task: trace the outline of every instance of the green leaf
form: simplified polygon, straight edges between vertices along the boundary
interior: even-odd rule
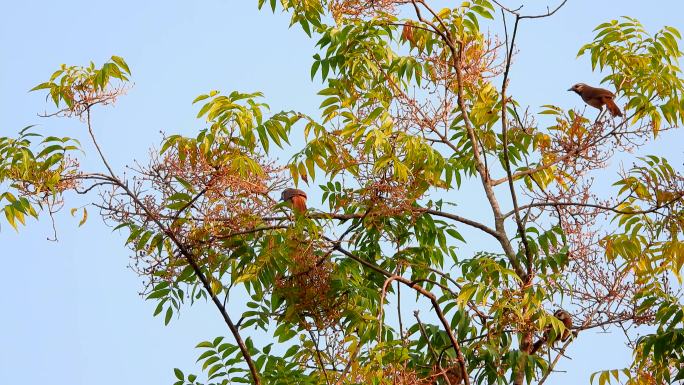
[[[182,380],[180,381],[184,380],[184,375],[182,371],[180,369],[174,368],[174,373],[177,379]]]
[[[115,63],[128,74],[131,74],[130,70],[127,64],[124,60],[124,59],[118,56],[113,56],[112,55],[111,60]]]
[[[164,323],[166,325],[168,325],[172,317],[173,313],[172,307],[170,305],[167,309],[165,316]]]

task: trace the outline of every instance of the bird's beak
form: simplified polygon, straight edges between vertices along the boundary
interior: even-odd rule
[[[570,88],[566,91],[573,91],[573,88]]]

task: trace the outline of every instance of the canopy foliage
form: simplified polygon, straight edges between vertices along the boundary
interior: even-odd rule
[[[526,15],[489,0],[475,0],[438,11],[426,1],[364,0],[259,0],[258,6],[284,12],[317,42],[310,75],[322,79],[320,117],[289,111],[272,113],[260,93],[210,92],[195,99],[203,125],[194,135],[177,134],[164,137],[156,154],[126,177],[113,170],[99,145],[90,119],[96,105],[112,104],[129,86],[131,71],[123,58],[115,56],[102,66],[63,66],[33,91],[47,92],[59,115],[80,118],[102,159],[103,169],[95,173],[79,168],[80,144],[71,138],[42,137],[30,126],[14,138],[0,137],[0,199],[7,222],[17,230],[27,219],[68,206],[69,191],[91,196],[103,219],[126,232],[137,272],[146,278],[147,299],[157,303],[155,313],[169,323],[180,308],[201,300],[211,300],[228,327],[228,333],[198,344],[202,377],[174,369],[179,384],[246,382],[260,384],[439,384],[544,383],[570,344],[582,344],[586,330],[624,328],[628,337],[650,325],[654,332],[628,340],[635,362],[628,368],[597,373],[594,381],[649,385],[684,379],[684,311],[679,291],[684,254],[684,175],[660,156],[636,153],[633,167],[613,175],[614,194],[601,196],[590,181],[607,170],[614,153],[637,148],[684,123],[684,81],[678,61],[680,33],[670,26],[649,34],[635,18],[621,18],[597,26],[594,40],[579,49],[604,76],[602,85],[615,91],[625,118],[547,104],[535,115],[507,91],[518,29],[540,17],[559,17],[560,6],[541,15]],[[321,191],[323,211],[294,212],[277,198],[283,187]],[[484,219],[459,215],[465,188],[480,189]],[[506,35],[493,36],[480,27],[502,16]],[[245,298],[246,310],[240,313],[225,305],[230,292]],[[474,254],[461,251],[476,232],[491,240],[487,245],[469,244]],[[288,162],[275,161],[274,151],[292,155]],[[255,335],[272,337],[272,344],[256,344]],[[572,318],[569,325],[559,316],[561,309]]]

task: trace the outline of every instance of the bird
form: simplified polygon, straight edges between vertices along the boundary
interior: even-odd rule
[[[600,110],[605,105],[613,116],[621,117],[622,113],[614,101],[615,96],[614,93],[606,89],[594,87],[581,83],[577,83],[567,90],[569,91],[573,91],[582,97],[583,101],[589,105]]]
[[[570,337],[570,331],[573,327],[573,323],[571,314],[563,309],[560,309],[554,312],[554,316],[564,324],[565,328],[561,336],[561,341],[564,342]]]
[[[307,196],[305,192],[299,189],[289,188],[283,190],[281,194],[281,200],[290,204],[294,211],[299,213],[303,213],[307,211],[306,202]]]
[[[568,340],[571,334],[571,333],[576,336],[576,332],[571,332],[573,325],[572,317],[570,313],[562,309],[558,309],[553,314],[555,318],[562,322],[565,328],[560,336],[556,337],[556,340],[551,340],[551,327],[547,326],[544,330],[543,336],[537,341],[532,345],[531,349],[529,354],[535,354],[544,344],[548,344],[553,346],[557,340],[564,342]]]

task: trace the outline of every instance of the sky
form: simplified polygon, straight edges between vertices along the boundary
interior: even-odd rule
[[[83,124],[77,120],[60,118],[42,119],[37,114],[51,109],[41,94],[26,91],[46,79],[61,64],[101,64],[112,55],[124,56],[132,71],[133,87],[114,107],[96,110],[93,120],[99,141],[117,171],[136,160],[146,159],[149,149],[159,143],[160,132],[193,134],[203,124],[194,118],[198,109],[190,103],[199,94],[212,90],[262,91],[274,111],[291,109],[313,114],[317,112],[319,82],[310,80],[309,70],[315,42],[297,28],[288,29],[288,15],[257,10],[257,0],[137,1],[124,0],[117,2],[35,0],[6,2],[0,13],[0,136],[11,136],[27,125],[37,124],[42,133],[86,138]],[[48,218],[31,222],[18,233],[5,224],[0,230],[0,259],[4,272],[0,286],[0,382],[11,384],[99,385],[122,384],[171,384],[174,367],[197,372],[195,344],[228,332],[210,305],[187,307],[165,328],[161,318],[152,318],[155,303],[145,301],[138,295],[142,281],[128,267],[129,251],[122,246],[125,237],[103,224],[91,206],[89,222],[79,228],[67,209],[87,203],[76,198],[56,218],[58,242],[46,240],[53,232]],[[636,16],[651,32],[667,24],[684,31],[684,4],[679,0],[662,0],[657,2],[572,0],[552,18],[525,22],[519,32],[519,53],[511,74],[510,93],[533,110],[550,102],[567,108],[580,107],[579,97],[564,90],[578,81],[596,85],[601,76],[592,72],[587,59],[575,59],[579,46],[591,40],[594,26],[622,15]],[[569,351],[574,360],[563,362],[560,368],[567,371],[549,384],[588,383],[591,371],[623,367],[629,362],[629,353],[619,347],[620,335],[598,333],[590,336]],[[681,171],[684,143],[680,134],[667,133],[643,151],[667,156]],[[92,147],[86,146],[83,168],[94,170],[100,167]],[[557,2],[530,2],[529,13]],[[480,208],[471,204],[463,214],[475,214]],[[520,2],[505,1],[515,8]]]

